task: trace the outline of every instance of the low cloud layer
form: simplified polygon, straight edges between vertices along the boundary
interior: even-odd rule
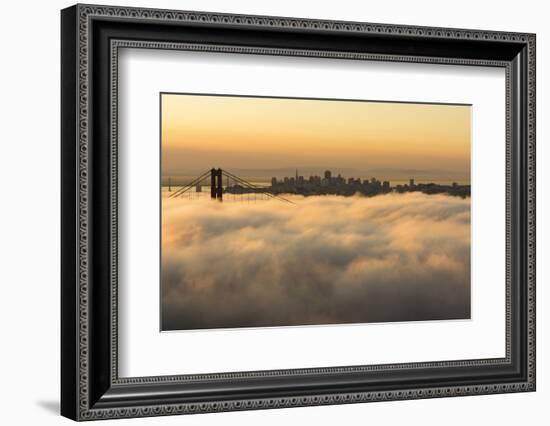
[[[251,204],[235,202],[221,203],[209,200],[163,199],[162,263],[162,330],[406,321],[441,319],[462,319],[470,317],[470,200],[447,196],[411,193],[386,195],[369,198],[329,196],[298,198],[295,206],[275,201],[264,201]]]

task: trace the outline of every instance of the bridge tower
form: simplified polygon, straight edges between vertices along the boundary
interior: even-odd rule
[[[217,199],[222,202],[223,195],[222,174],[222,168],[217,169],[213,168],[211,170],[211,199]]]
[[[217,195],[216,188],[216,180],[217,172],[215,168],[212,168],[211,171],[211,198],[214,199],[216,198],[216,193]]]
[[[219,168],[217,170],[217,197],[219,201],[222,201],[223,190],[222,179],[222,170],[223,169]]]

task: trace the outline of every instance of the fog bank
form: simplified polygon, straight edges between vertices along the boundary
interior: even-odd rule
[[[470,199],[417,193],[368,197],[316,196],[296,199],[296,206],[274,201],[264,201],[255,203],[217,202],[209,200],[163,199],[163,212],[161,285],[162,289],[162,330],[380,322],[470,318]]]

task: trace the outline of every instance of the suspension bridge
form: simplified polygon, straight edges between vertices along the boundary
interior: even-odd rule
[[[254,202],[260,200],[267,200],[272,199],[291,204],[296,204],[292,201],[279,195],[269,192],[267,188],[254,184],[226,170],[219,168],[212,168],[194,179],[186,185],[181,187],[170,194],[168,198],[175,198],[182,197],[190,200],[204,198],[202,190],[204,186],[210,186],[210,199],[222,202],[224,198],[233,201],[243,201]]]

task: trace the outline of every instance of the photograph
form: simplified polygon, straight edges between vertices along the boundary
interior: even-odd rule
[[[160,93],[161,214],[160,331],[380,323],[438,320],[469,320],[471,316],[471,104],[399,102],[390,100],[301,98],[195,93]]]

